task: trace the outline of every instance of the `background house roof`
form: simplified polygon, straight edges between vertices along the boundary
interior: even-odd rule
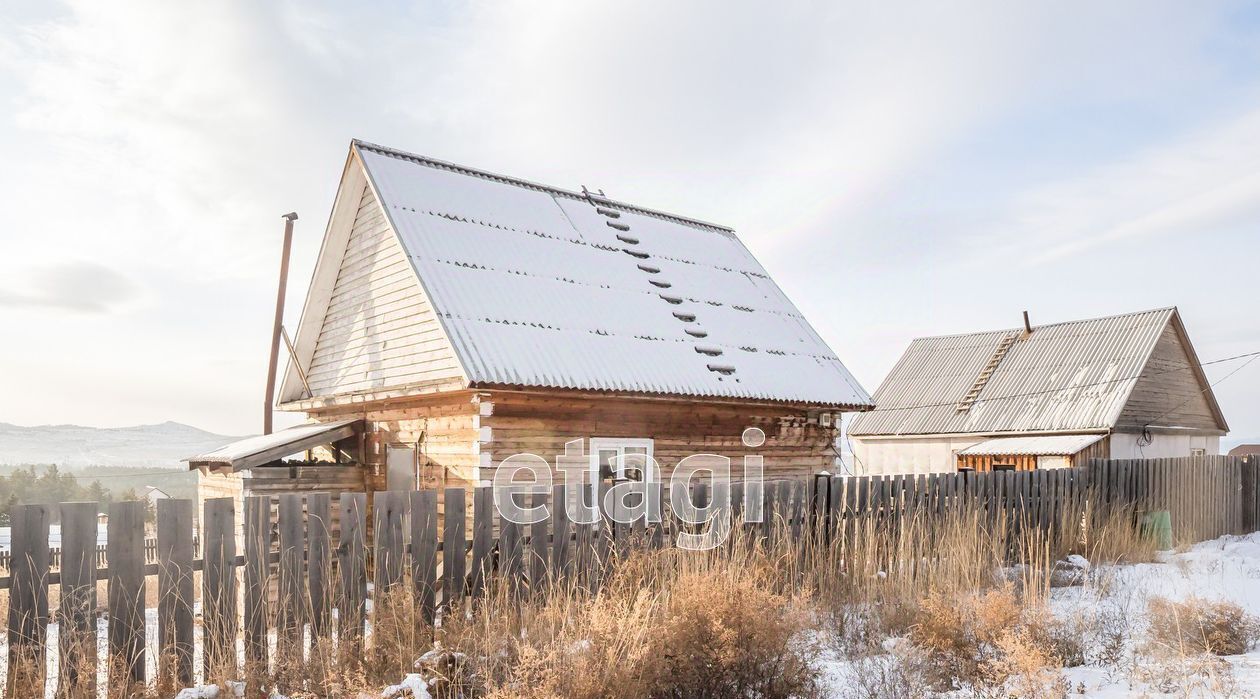
[[[871,404],[866,392],[730,229],[589,195],[504,177],[356,141],[353,147],[456,352],[471,387],[517,386],[765,400],[861,409]]]
[[[1163,331],[1170,321],[1180,322],[1173,307],[1108,317],[1039,326],[1025,339],[1023,328],[915,339],[874,395],[877,410],[857,416],[848,432],[854,435],[874,435],[1099,430],[1113,427]],[[958,407],[1004,340],[1010,344],[1007,352],[968,410],[960,412]]]

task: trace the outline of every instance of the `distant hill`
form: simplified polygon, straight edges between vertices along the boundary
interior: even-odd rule
[[[240,438],[212,433],[179,423],[170,421],[159,424],[117,428],[96,428],[73,425],[50,425],[26,427],[0,422],[0,465],[35,464],[55,464],[67,468],[80,468],[90,466],[163,467],[180,467],[182,459],[212,450]]]

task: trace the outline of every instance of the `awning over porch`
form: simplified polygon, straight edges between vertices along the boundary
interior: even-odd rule
[[[1107,436],[1103,434],[1036,436],[998,438],[986,440],[961,451],[957,454],[970,456],[977,455],[1030,455],[1035,456],[1074,455]]]
[[[251,437],[234,442],[208,453],[185,459],[192,470],[204,466],[214,469],[244,470],[272,462],[317,446],[333,443],[361,433],[363,421],[356,418],[332,422],[305,424],[278,431],[271,434]]]

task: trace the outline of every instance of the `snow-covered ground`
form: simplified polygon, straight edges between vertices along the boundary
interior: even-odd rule
[[[1260,532],[1244,536],[1228,536],[1195,545],[1189,551],[1162,556],[1163,562],[1115,567],[1096,571],[1094,585],[1053,590],[1050,609],[1061,619],[1086,619],[1099,614],[1111,614],[1133,620],[1133,636],[1140,640],[1145,631],[1144,615],[1150,598],[1158,597],[1179,601],[1194,598],[1235,602],[1251,615],[1260,615]],[[1146,669],[1137,673],[1123,671],[1144,664],[1140,654],[1133,655],[1135,641],[1130,641],[1123,667],[1083,666],[1066,670],[1065,674],[1074,690],[1084,689],[1083,697],[1106,698],[1160,695],[1159,687],[1139,679],[1144,674],[1180,675],[1191,696],[1260,696],[1260,650],[1220,659],[1227,668],[1213,668],[1190,660],[1179,666]]]
[[[1235,602],[1251,615],[1260,616],[1260,532],[1245,536],[1228,536],[1195,545],[1185,552],[1162,554],[1158,563],[1094,568],[1084,586],[1052,589],[1049,607],[1057,619],[1092,629],[1106,628],[1122,630],[1122,640],[1110,654],[1099,652],[1099,645],[1086,649],[1087,664],[1062,671],[1071,698],[1114,699],[1122,697],[1260,697],[1260,650],[1222,658],[1179,658],[1156,660],[1143,651],[1149,600],[1159,597],[1178,602],[1193,598]],[[834,649],[825,647],[819,663],[827,696],[852,696],[855,673],[879,671],[881,657],[861,662],[841,657]],[[890,650],[905,639],[886,639],[884,649]],[[1097,636],[1086,640],[1099,644]]]

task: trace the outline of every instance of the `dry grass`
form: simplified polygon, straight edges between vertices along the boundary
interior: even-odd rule
[[[1203,654],[1222,656],[1243,654],[1254,648],[1260,638],[1260,619],[1247,614],[1241,607],[1232,602],[1212,601],[1194,598],[1179,603],[1161,598],[1153,598],[1148,604],[1149,630],[1149,642],[1158,650],[1170,651],[1181,656]]]
[[[359,692],[375,692],[414,671],[426,677],[435,696],[540,699],[544,697],[813,697],[818,691],[816,639],[833,639],[843,655],[870,669],[853,687],[852,697],[928,696],[929,689],[960,687],[1034,697],[1059,696],[1058,667],[1081,661],[1080,633],[1050,620],[1041,610],[1055,560],[1073,552],[1102,563],[1150,560],[1154,548],[1137,533],[1132,513],[1119,512],[1101,519],[1086,509],[1067,513],[1046,529],[1018,516],[965,508],[942,517],[920,513],[894,522],[868,515],[834,531],[809,532],[799,543],[779,521],[769,543],[737,524],[732,539],[716,551],[638,550],[610,563],[599,581],[570,576],[528,590],[491,578],[484,596],[447,612],[436,630],[421,619],[410,581],[376,595],[371,637],[362,643],[317,641],[308,648],[280,643],[269,665],[249,664],[242,678],[233,658],[216,659],[210,681],[246,680],[251,694],[276,690],[296,699],[356,697]],[[911,639],[886,653],[880,643],[892,635]],[[170,696],[171,684],[151,688],[153,696]]]
[[[1042,608],[1026,606],[1015,593],[1012,585],[980,592],[948,595],[933,593],[921,605],[917,623],[911,627],[909,638],[918,647],[924,650],[929,661],[925,669],[937,690],[969,689],[975,691],[1011,689],[1020,697],[1052,697],[1061,695],[1059,668],[1083,662],[1083,645],[1079,635],[1062,623],[1051,618]]]

